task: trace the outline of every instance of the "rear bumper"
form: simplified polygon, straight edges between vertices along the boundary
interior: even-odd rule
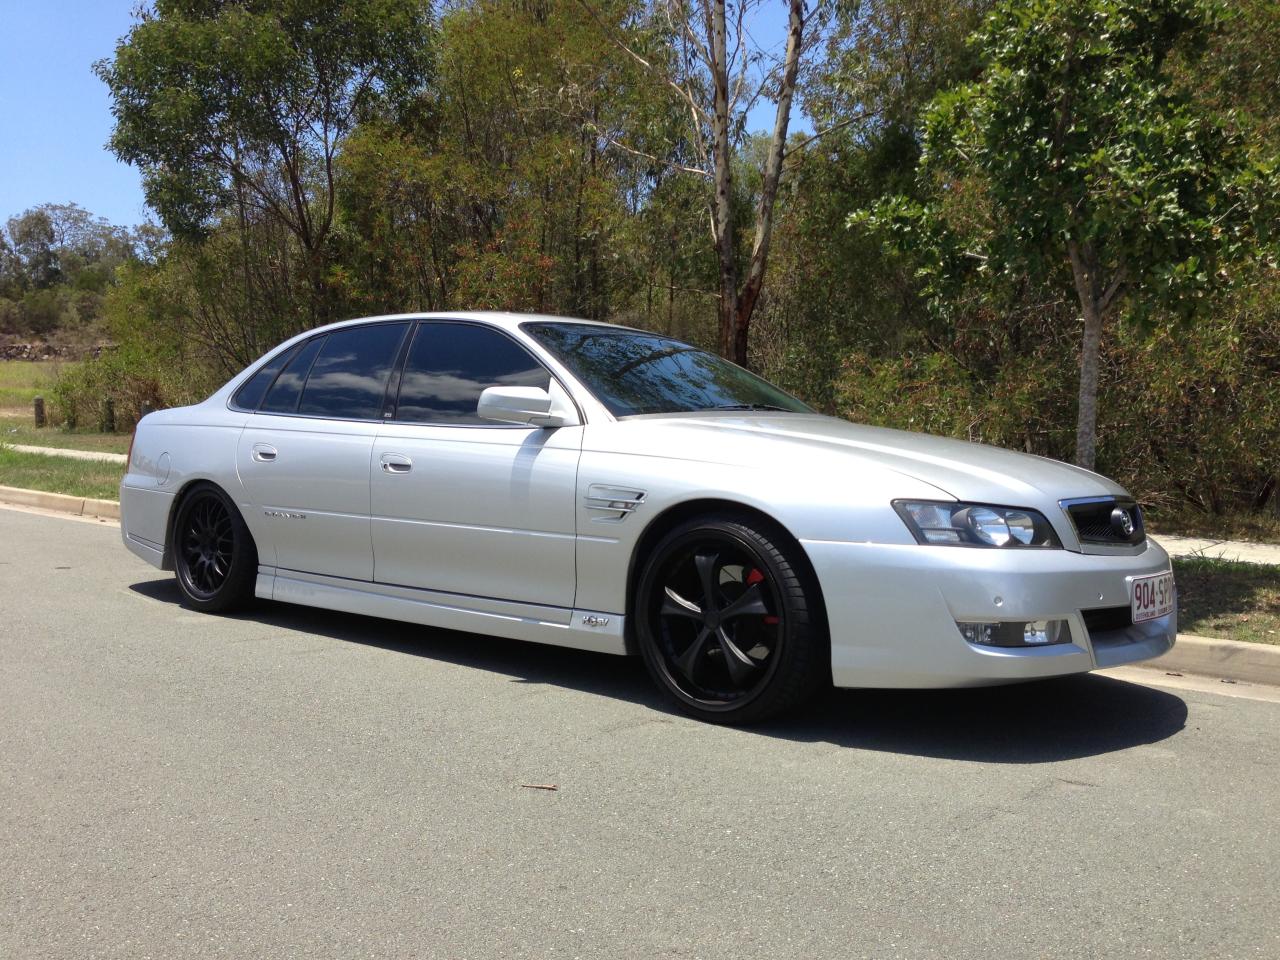
[[[1128,557],[1085,555],[1065,550],[994,550],[816,541],[803,542],[823,589],[831,633],[833,681],[840,687],[936,688],[990,685],[1072,674],[1161,656],[1173,646],[1177,629],[1177,614],[1120,629],[1088,632],[1082,610],[1129,605],[1133,579],[1170,570],[1168,555],[1150,540],[1141,554]],[[1065,619],[1071,628],[1072,642],[1032,648],[1001,648],[971,644],[960,634],[956,621],[1028,621]]]
[[[157,568],[166,569],[165,544],[169,513],[174,497],[172,492],[130,485],[126,478],[120,487],[120,525],[122,541],[131,552]]]

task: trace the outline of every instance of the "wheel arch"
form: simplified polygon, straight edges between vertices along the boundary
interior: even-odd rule
[[[737,501],[718,498],[697,498],[672,505],[650,520],[636,542],[629,560],[626,583],[626,631],[624,639],[627,655],[638,654],[639,649],[634,636],[634,607],[639,579],[644,562],[663,537],[682,523],[699,516],[730,514],[760,524],[783,541],[800,563],[819,610],[820,621],[829,639],[830,625],[821,586],[811,559],[800,540],[781,522],[762,509]]]
[[[228,497],[234,506],[236,500],[226,488],[210,477],[196,476],[186,479],[176,491],[171,501],[165,526],[165,538],[161,569],[171,572],[174,568],[173,550],[174,540],[174,528],[181,505],[193,489],[200,486],[212,486]],[[251,538],[253,531],[249,531]]]

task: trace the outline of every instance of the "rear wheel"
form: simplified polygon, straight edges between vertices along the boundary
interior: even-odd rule
[[[818,691],[827,675],[827,647],[816,587],[793,547],[767,525],[747,518],[719,516],[691,520],[672,531],[656,546],[643,568],[636,596],[637,640],[649,671],[662,689],[690,714],[716,723],[743,723],[762,720],[794,708]]]
[[[199,611],[216,612],[231,610],[243,605],[253,598],[258,564],[255,543],[236,506],[223,491],[211,484],[201,484],[189,491],[179,506],[173,529],[173,555],[176,578],[186,605]]]

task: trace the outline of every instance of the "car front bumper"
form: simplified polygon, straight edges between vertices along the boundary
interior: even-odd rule
[[[1083,611],[1130,606],[1133,579],[1170,571],[1169,556],[1151,540],[1137,556],[1086,555],[1062,549],[996,550],[802,540],[822,587],[831,633],[833,682],[840,687],[934,688],[990,685],[1085,672],[1160,656],[1174,646],[1178,612],[1134,626],[1088,631]],[[1071,629],[1071,642],[1024,648],[982,646],[966,642],[956,623],[1065,619]]]

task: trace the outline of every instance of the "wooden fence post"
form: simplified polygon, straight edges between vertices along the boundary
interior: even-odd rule
[[[33,402],[34,412],[34,420],[36,428],[41,428],[46,426],[46,422],[45,405],[43,397],[35,397]]]

